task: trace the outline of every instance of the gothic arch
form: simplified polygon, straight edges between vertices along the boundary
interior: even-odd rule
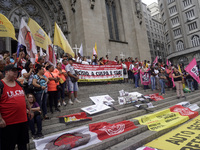
[[[60,0],[0,0],[0,13],[4,14],[13,24],[15,28],[16,29],[19,29],[20,24],[22,16],[27,22],[27,18],[31,17],[33,19],[47,32],[48,35],[49,31],[52,38],[53,37],[54,31],[54,24],[56,21],[63,31],[64,34],[67,38],[68,32],[69,34],[67,20],[64,10],[60,2]],[[11,49],[10,44],[10,39],[8,38],[3,38],[5,44],[6,42],[6,49],[9,50]],[[16,36],[18,31],[16,30]]]

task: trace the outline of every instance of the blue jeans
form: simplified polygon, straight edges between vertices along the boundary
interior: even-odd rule
[[[161,94],[165,94],[165,83],[164,79],[160,79],[159,82],[160,82],[161,90]]]
[[[153,90],[157,89],[155,87],[155,77],[153,76],[151,76],[151,84],[152,90]]]
[[[187,84],[188,88],[192,91],[194,90],[193,87],[193,83],[192,79],[186,79]]]
[[[31,119],[32,120],[28,119],[29,125],[32,135],[36,134],[35,129],[35,121],[37,125],[37,134],[40,133],[41,133],[42,129],[42,122],[41,115],[37,115],[35,116]]]
[[[139,83],[138,85],[139,79],[139,74],[135,74],[137,75],[134,75],[135,81],[135,88],[139,87]]]
[[[42,110],[43,114],[44,117],[47,113],[47,93],[44,93],[42,98],[42,93],[35,93],[34,96],[35,94],[36,101],[39,105]]]
[[[62,84],[59,85],[62,87],[62,90],[59,90],[58,93],[58,101],[61,97],[64,101],[65,96],[65,92],[66,82],[65,82]]]

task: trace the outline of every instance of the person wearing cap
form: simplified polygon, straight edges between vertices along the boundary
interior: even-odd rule
[[[19,83],[14,80],[17,78],[19,68],[13,65],[8,65],[6,66],[5,67],[5,76],[1,81],[3,85],[3,87],[1,87],[2,91],[0,97],[0,124],[1,132],[0,136],[1,142],[1,149],[4,150],[14,150],[17,143],[19,150],[25,150],[27,149],[26,145],[29,141],[28,129],[27,118],[27,112],[26,107],[29,111],[28,115],[31,119],[33,116],[30,110],[30,105],[28,105],[28,101],[26,104],[26,100],[24,92],[22,88]]]
[[[69,58],[68,63],[68,64],[65,69],[66,70],[68,75],[67,79],[69,95],[69,104],[73,105],[73,103],[71,97],[71,93],[74,92],[74,98],[75,98],[74,102],[76,102],[80,103],[82,102],[77,99],[78,85],[77,80],[78,82],[79,77],[75,74],[75,70],[73,66],[72,67],[73,63],[73,59],[71,58]]]

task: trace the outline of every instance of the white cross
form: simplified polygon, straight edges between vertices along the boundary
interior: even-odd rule
[[[77,51],[78,50],[80,49],[76,46],[78,45],[76,43],[74,48],[73,48],[76,52],[76,56],[78,54]]]
[[[111,53],[108,48],[107,53],[108,57],[110,55],[108,54],[112,54]]]
[[[121,52],[120,55],[121,58],[123,59],[125,57],[124,52]]]

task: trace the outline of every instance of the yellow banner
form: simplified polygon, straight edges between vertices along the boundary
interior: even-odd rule
[[[73,58],[75,55],[71,47],[68,42],[68,41],[59,27],[55,22],[54,38],[54,45],[56,45],[60,47],[67,53],[69,53]]]
[[[182,116],[177,112],[171,112],[170,109],[165,109],[165,110],[157,112],[152,114],[146,115],[139,117],[133,119],[137,119],[141,125],[147,125],[149,129],[149,130],[156,131],[160,131],[171,127],[176,126],[185,122],[190,119],[189,118],[188,116]]]
[[[50,39],[46,33],[33,19],[29,18],[28,25],[30,29],[33,36],[33,38],[35,42],[35,44],[39,47],[44,48],[42,49],[48,50],[48,45],[52,44],[51,40]]]
[[[200,116],[197,117],[188,123],[183,125],[176,129],[168,133],[153,141],[147,144],[146,145],[146,146],[164,150],[200,150]]]
[[[2,14],[0,12],[0,37],[10,37],[14,39],[15,40],[17,40],[15,36],[15,31],[14,27],[10,21]]]

